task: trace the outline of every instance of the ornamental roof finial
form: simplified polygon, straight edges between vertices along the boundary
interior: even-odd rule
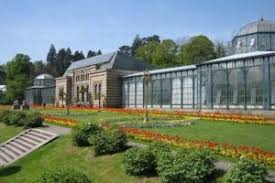
[[[260,20],[263,21],[264,21],[264,17],[263,14]]]

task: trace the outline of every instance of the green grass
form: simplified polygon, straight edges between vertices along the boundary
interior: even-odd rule
[[[20,160],[4,170],[0,170],[0,182],[11,183],[17,182],[24,183],[30,183],[40,175],[44,170],[48,169],[52,169],[63,166],[75,168],[83,172],[89,176],[93,182],[102,183],[119,183],[123,182],[144,183],[153,183],[160,182],[160,179],[156,177],[146,178],[139,178],[126,175],[122,163],[123,153],[118,153],[118,154],[95,157],[92,148],[88,147],[86,148],[82,148],[76,147],[72,145],[71,136],[67,134],[67,136],[62,137],[51,143],[35,151],[30,155]]]
[[[156,131],[164,134],[175,135],[194,140],[207,140],[238,145],[246,145],[258,147],[264,150],[269,151],[275,152],[275,125],[265,125],[247,124],[243,124],[228,122],[214,122],[203,120],[196,120],[193,125],[176,128],[169,128],[147,129],[149,130]]]
[[[245,145],[258,147],[264,150],[269,151],[275,152],[274,141],[275,143],[275,125],[267,125],[247,124],[243,124],[231,122],[212,121],[202,120],[196,120],[193,125],[176,128],[167,128],[147,129],[150,130],[155,131],[166,134],[175,135],[194,140],[209,140],[222,143],[227,143],[235,145]],[[133,123],[134,122],[143,122],[143,115],[132,115],[124,113],[119,113],[102,111],[100,112],[93,111],[91,112],[71,111],[71,113],[68,117],[78,120],[84,123],[91,122],[97,123],[102,121],[114,123],[123,122]],[[43,113],[62,117],[66,117],[64,110],[39,110]],[[154,117],[153,120],[151,116],[151,121],[167,121],[170,119],[163,119],[160,117]]]
[[[0,123],[0,144],[4,142],[10,138],[16,135],[22,131],[23,131],[23,128],[20,127],[8,126],[5,125]]]

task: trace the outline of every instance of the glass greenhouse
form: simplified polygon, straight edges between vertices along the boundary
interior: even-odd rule
[[[33,82],[33,86],[29,87],[25,90],[25,99],[28,104],[33,105],[50,104],[54,104],[55,94],[55,78],[52,76],[48,74],[41,74],[35,78]]]
[[[275,109],[275,22],[261,20],[244,26],[232,41],[232,55],[225,57],[204,62],[202,64],[155,70],[149,71],[151,80],[147,87],[148,95],[148,102],[147,104],[149,108],[201,109],[239,109],[246,110],[253,109],[268,110]],[[133,74],[123,77],[123,106],[140,108],[144,107],[144,95],[143,72]]]

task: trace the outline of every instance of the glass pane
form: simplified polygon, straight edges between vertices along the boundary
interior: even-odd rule
[[[130,83],[129,86],[129,104],[130,106],[134,106],[135,104],[135,83]]]
[[[180,105],[181,103],[181,82],[180,78],[176,78],[172,80],[172,104],[176,105]]]
[[[225,70],[221,70],[213,72],[213,95],[212,93],[213,103],[215,105],[226,105],[227,103],[227,79]]]
[[[240,69],[234,69],[229,71],[229,105],[243,105],[244,103],[245,95],[245,91],[244,76],[243,71]]]
[[[183,80],[183,104],[193,104],[193,82],[192,77],[184,77]]]
[[[152,95],[153,101],[153,105],[160,105],[161,103],[161,91],[160,84],[160,80],[156,80],[154,81],[153,82],[153,97]]]
[[[246,95],[247,99],[247,105],[262,105],[263,99],[262,80],[263,80],[262,73],[262,68],[261,66],[258,66],[254,67],[246,68],[248,69],[247,76],[247,91]]]
[[[170,79],[166,79],[162,81],[162,105],[171,105],[171,100],[172,98],[171,93],[172,95],[171,87],[171,83]]]
[[[138,82],[136,86],[137,86],[136,91],[136,104],[139,105],[143,105],[143,83],[142,82]]]

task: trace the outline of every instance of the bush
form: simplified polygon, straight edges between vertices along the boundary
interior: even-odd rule
[[[241,161],[237,163],[235,167],[233,167],[233,169],[228,172],[226,180],[227,183],[241,183],[245,182],[262,183],[266,182],[265,180],[265,176],[267,176],[267,170],[264,166],[260,165],[255,162],[251,160],[246,160],[242,159]]]
[[[93,142],[95,153],[97,155],[111,154],[114,153],[119,152],[125,149],[127,141],[127,136],[121,131],[116,129],[112,129],[110,130],[106,130],[102,131],[99,133],[97,133],[91,141]]]
[[[11,125],[24,126],[25,128],[29,128],[38,127],[42,126],[43,120],[40,113],[34,112],[13,111],[2,111],[0,114],[0,122],[2,122],[6,124],[7,125]]]
[[[40,113],[34,112],[36,113],[28,113],[25,118],[23,122],[22,121],[21,119],[19,122],[21,121],[21,122],[24,126],[26,128],[33,128],[42,126],[43,122],[43,118],[42,118]],[[17,124],[20,125],[20,123]]]
[[[162,179],[164,183],[192,182],[194,182],[198,183],[203,182],[213,173],[215,166],[214,164],[215,160],[211,154],[207,151],[201,151],[203,152],[196,151],[194,151],[189,153],[183,154],[185,153],[179,153],[175,155],[168,153],[163,154],[161,158],[159,158],[158,165],[158,172]]]
[[[8,110],[2,110],[4,111],[0,111],[0,123],[10,124],[9,123],[9,116],[11,112]]]
[[[89,140],[93,135],[97,134],[100,130],[100,128],[95,124],[88,123],[88,124],[76,126],[75,129],[74,127],[72,133],[73,143],[78,146],[87,146],[91,145],[91,142]]]
[[[156,169],[157,165],[156,158],[153,153],[149,148],[131,148],[125,153],[123,161],[124,166],[127,174],[135,176],[142,176],[155,175],[156,173]]]
[[[151,142],[148,147],[149,149],[154,155],[157,159],[162,157],[160,156],[164,153],[171,153],[171,149],[169,148],[167,144],[162,143],[158,142]]]
[[[87,176],[81,172],[77,170],[68,168],[61,168],[57,169],[44,172],[38,179],[36,182],[43,183],[91,183],[91,182]]]
[[[8,125],[12,125],[23,126],[24,124],[25,119],[26,121],[26,113],[19,111],[13,111],[15,112],[10,112],[9,116]]]

